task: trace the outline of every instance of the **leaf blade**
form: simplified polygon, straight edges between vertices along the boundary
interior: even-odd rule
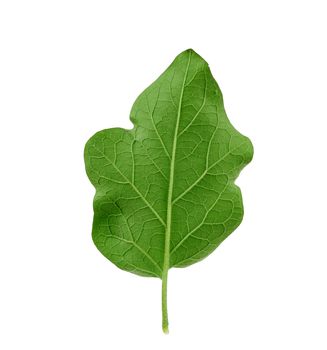
[[[120,268],[140,275],[158,277],[162,279],[163,330],[168,330],[167,302],[167,283],[168,269],[172,267],[186,267],[205,258],[241,223],[243,216],[243,207],[241,191],[234,182],[240,172],[252,159],[253,147],[250,140],[238,132],[230,123],[225,111],[221,92],[206,62],[192,50],[186,50],[179,55],[160,77],[137,98],[132,108],[130,118],[134,125],[132,131],[116,128],[100,131],[89,140],[85,148],[85,161],[87,173],[96,190],[94,201],[94,220],[92,234],[95,245],[105,256]]]

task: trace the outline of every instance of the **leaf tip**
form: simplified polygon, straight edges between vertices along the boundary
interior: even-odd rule
[[[185,50],[181,53],[184,54],[188,54],[189,55],[190,54],[195,55],[193,54],[197,55],[197,53],[191,48]]]
[[[177,58],[182,57],[191,57],[193,61],[194,60],[198,60],[204,62],[207,66],[207,63],[196,51],[191,48],[189,48],[180,53],[177,57]]]

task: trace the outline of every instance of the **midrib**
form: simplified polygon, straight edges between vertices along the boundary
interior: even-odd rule
[[[168,326],[167,303],[167,279],[168,271],[170,263],[170,242],[171,230],[172,208],[172,199],[174,184],[175,159],[176,153],[178,132],[181,114],[181,110],[184,91],[185,86],[190,63],[191,57],[192,52],[190,50],[189,54],[187,66],[186,68],[179,101],[177,117],[175,128],[173,143],[171,160],[168,192],[167,205],[167,211],[166,228],[165,239],[164,256],[162,278],[162,300],[163,326],[163,330],[168,332]]]

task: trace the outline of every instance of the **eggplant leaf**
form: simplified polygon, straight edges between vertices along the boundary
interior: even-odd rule
[[[208,256],[241,222],[243,215],[241,191],[234,183],[242,168],[252,159],[253,148],[249,139],[236,131],[227,118],[224,108],[222,94],[205,61],[191,49],[181,53],[161,76],[141,94],[133,105],[130,118],[134,125],[132,131],[119,128],[106,129],[95,134],[87,143],[85,149],[85,160],[87,175],[96,189],[94,201],[94,217],[92,235],[95,244],[102,254],[121,269],[141,275],[162,278],[162,324],[164,332],[168,332],[167,299],[167,278],[169,268],[188,266]]]

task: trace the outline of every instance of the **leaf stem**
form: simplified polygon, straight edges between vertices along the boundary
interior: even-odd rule
[[[162,276],[162,329],[165,334],[168,334],[169,332],[168,312],[167,305],[167,286],[168,270],[165,270]]]

